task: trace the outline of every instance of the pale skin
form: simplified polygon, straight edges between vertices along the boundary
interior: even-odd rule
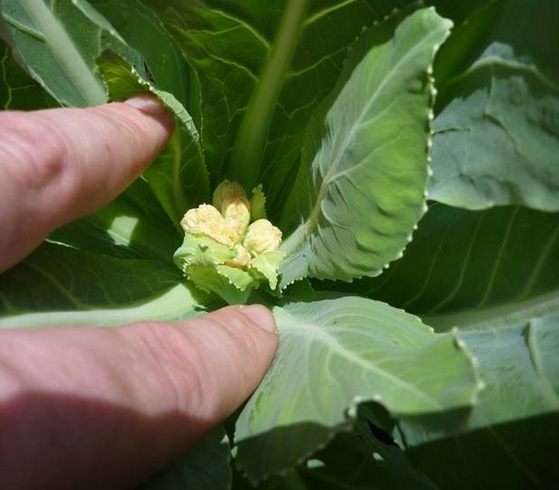
[[[3,488],[15,489],[85,488],[122,489],[131,487],[176,458],[212,427],[232,413],[252,392],[263,377],[277,349],[278,339],[273,315],[263,306],[231,307],[194,319],[168,323],[147,321],[111,329],[94,327],[63,327],[23,330],[0,330],[0,478]],[[172,133],[173,118],[149,96],[139,96],[126,103],[116,103],[88,109],[55,109],[28,113],[0,112],[0,270],[8,269],[40,245],[50,231],[105,204],[126,188],[154,159]]]

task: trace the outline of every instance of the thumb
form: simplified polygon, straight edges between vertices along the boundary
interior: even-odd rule
[[[138,343],[138,352],[147,347],[146,359],[141,364],[153,363],[150,372],[159,371],[157,382],[167,381],[169,395],[167,403],[203,423],[213,425],[227,417],[253,392],[269,367],[278,345],[278,337],[274,319],[269,310],[261,305],[227,307],[199,318],[172,325],[149,324],[123,329],[121,333]]]
[[[172,323],[144,322],[112,329],[89,327],[0,332],[0,463],[0,473],[8,488],[53,488],[71,483],[76,488],[127,488],[177,458],[182,451],[237,408],[257,386],[270,364],[279,343],[272,314],[261,305],[229,307],[197,318]],[[31,463],[34,472],[25,471]]]

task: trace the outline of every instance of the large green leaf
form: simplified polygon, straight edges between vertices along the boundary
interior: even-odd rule
[[[411,0],[361,0],[348,2],[337,0],[309,1],[301,29],[299,42],[293,54],[292,62],[283,76],[283,85],[279,94],[267,137],[268,141],[263,155],[261,180],[265,187],[271,215],[277,217],[283,210],[284,203],[290,192],[292,179],[296,174],[300,150],[305,137],[305,130],[313,111],[335,86],[347,56],[348,51],[364,28],[370,27],[381,20],[395,9],[407,4]],[[258,83],[262,85],[264,81],[263,76]]]
[[[172,221],[177,224],[187,209],[206,199],[208,194],[208,179],[197,132],[191,117],[177,96],[186,100],[188,70],[180,52],[150,10],[134,0],[122,0],[117,3],[96,2],[104,11],[113,12],[112,18],[120,25],[128,38],[123,37],[107,19],[85,1],[65,2],[7,2],[2,5],[2,12],[8,24],[18,52],[35,76],[57,100],[64,104],[77,106],[98,104],[107,101],[106,88],[113,100],[121,100],[141,91],[152,91],[177,115],[177,131],[156,162],[146,171],[145,176]],[[123,18],[132,8],[135,15]],[[44,63],[52,57],[57,58],[52,63]],[[102,92],[102,97],[96,92],[98,84]],[[97,65],[100,59],[102,80]],[[142,50],[142,55],[135,51],[136,47]],[[176,96],[168,90],[176,91]],[[107,49],[114,55],[109,56]]]
[[[506,207],[474,212],[434,204],[420,223],[417,232],[405,255],[380,277],[361,281],[347,288],[373,298],[385,301],[419,315],[429,324],[439,329],[446,329],[456,326],[463,328],[490,328],[552,312],[559,304],[559,232],[559,214],[544,213],[519,207]]]
[[[143,66],[134,66],[131,73],[123,61],[118,62],[115,58],[109,59],[106,55],[102,60],[101,72],[113,99],[121,100],[139,91],[152,91],[178,116],[175,134],[158,158],[147,170],[144,175],[173,222],[177,225],[187,209],[194,207],[208,199],[208,177],[197,128],[186,106],[190,101],[190,95],[193,90],[190,71],[180,51],[152,11],[137,0],[94,0],[92,3],[111,23],[130,47],[142,53]]]
[[[145,181],[139,179],[128,188],[127,192],[95,213],[66,225],[52,233],[49,237],[50,241],[67,245],[74,248],[111,257],[160,260],[168,262],[181,242],[181,235],[168,218]]]
[[[465,52],[473,59],[465,68],[460,66],[441,88],[441,99],[446,105],[434,121],[433,158],[433,175],[429,189],[430,198],[444,203],[469,209],[484,209],[495,205],[520,204],[537,209],[552,211],[559,211],[559,69],[557,63],[559,56],[559,35],[555,21],[559,16],[559,3],[554,0],[537,0],[528,5],[521,0],[504,0],[497,5],[478,14],[471,21],[459,27],[441,54],[441,60],[447,59],[451,65],[459,52]]]
[[[0,276],[0,327],[37,327],[47,325],[86,323],[104,325],[115,325],[138,320],[170,320],[194,315],[203,308],[199,302],[205,300],[204,295],[191,290],[182,281],[180,273],[171,262],[130,259],[121,259],[90,253],[65,246],[47,243],[21,263]]]
[[[452,438],[441,438],[429,433],[401,427],[412,457],[443,489],[497,488],[518,489],[532,489],[554,488],[559,478],[559,470],[556,457],[559,452],[559,358],[557,354],[559,347],[559,308],[554,313],[506,327],[470,331],[459,333],[460,338],[474,355],[485,386],[463,432]]]
[[[352,52],[347,73],[342,79],[345,83],[330,106],[316,118],[319,126],[312,126],[303,157],[303,164],[284,214],[285,221],[302,223],[283,244],[287,257],[281,269],[283,286],[306,276],[349,281],[359,277],[377,275],[392,260],[398,257],[410,239],[411,232],[425,209],[425,191],[428,168],[429,124],[433,99],[431,80],[429,74],[435,51],[447,36],[451,23],[441,18],[431,9],[423,9],[407,17],[400,23],[398,16],[366,32]]]
[[[295,303],[273,309],[281,336],[280,350],[265,379],[244,408],[238,420],[235,437],[238,447],[237,462],[252,480],[259,480],[268,474],[286,470],[321,447],[338,432],[349,427],[358,403],[365,400],[375,400],[384,406],[394,417],[414,419],[419,424],[423,415],[437,418],[440,427],[450,427],[459,422],[463,414],[459,409],[467,409],[474,401],[478,385],[468,354],[463,351],[453,334],[436,335],[416,318],[382,303],[355,297],[346,297],[306,303]]]
[[[135,490],[227,490],[231,488],[230,447],[222,426],[219,426],[195,445],[186,450],[184,454],[174,463],[138,486]]]

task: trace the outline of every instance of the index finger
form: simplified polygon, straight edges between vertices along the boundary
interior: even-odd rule
[[[127,187],[158,154],[172,133],[174,119],[154,98],[143,94],[123,103],[114,103],[87,109],[53,109],[31,112],[0,112],[0,230],[0,270],[6,269],[37,247],[52,230],[74,219],[89,213],[109,202]]]

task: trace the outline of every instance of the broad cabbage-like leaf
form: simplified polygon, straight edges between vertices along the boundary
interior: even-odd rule
[[[121,40],[108,23],[104,22],[87,3],[79,0],[72,2],[48,2],[32,0],[4,0],[2,4],[2,14],[13,42],[17,47],[18,56],[22,59],[36,80],[63,105],[76,106],[87,106],[101,104],[107,100],[102,82],[95,74],[95,58],[103,50],[102,43],[111,37],[114,45],[120,44]],[[102,22],[102,26],[91,21],[92,17],[97,21]]]
[[[419,424],[422,416],[439,417],[440,424],[449,428],[461,422],[461,418],[474,401],[479,386],[469,356],[457,341],[455,334],[435,334],[417,318],[379,302],[349,296],[343,298],[291,304],[273,309],[281,336],[280,350],[264,380],[242,411],[236,426],[235,439],[238,446],[237,462],[252,481],[257,481],[269,474],[286,470],[328,442],[336,433],[350,427],[358,402],[372,399],[383,405],[394,417],[414,419]]]
[[[559,275],[554,272],[559,269],[559,214],[541,212],[519,207],[503,207],[477,212],[457,209],[438,204],[431,207],[420,223],[414,239],[403,258],[381,276],[354,284],[347,289],[384,301],[419,315],[430,325],[438,329],[448,329],[454,326],[462,328],[493,328],[497,325],[510,325],[510,318],[528,320],[532,317],[550,313],[559,305]]]
[[[317,125],[311,126],[303,157],[303,163],[284,214],[284,222],[299,225],[281,248],[288,255],[281,269],[283,287],[305,276],[323,279],[338,279],[349,281],[355,278],[378,275],[388,263],[398,257],[410,239],[414,226],[425,210],[425,191],[428,169],[429,125],[433,95],[430,73],[435,51],[447,36],[452,23],[439,17],[433,9],[422,9],[407,17],[399,24],[399,15],[377,26],[364,34],[353,51],[338,94],[317,116]]]
[[[407,427],[405,423],[400,427],[411,459],[442,488],[453,490],[473,488],[482,484],[484,488],[503,486],[507,488],[553,488],[558,481],[559,471],[555,456],[559,450],[559,358],[557,354],[559,347],[559,315],[557,307],[554,313],[493,329],[488,327],[459,333],[460,338],[475,357],[485,386],[466,425],[460,433],[451,438],[441,437],[428,431],[421,431]]]
[[[337,0],[315,2],[298,0],[289,2],[281,0],[267,1],[265,5],[255,0],[188,2],[177,0],[166,0],[149,3],[175,38],[189,61],[195,67],[200,83],[200,96],[204,103],[199,105],[202,120],[201,133],[209,169],[216,183],[226,178],[239,181],[248,189],[261,182],[269,199],[269,207],[273,218],[281,211],[291,175],[295,171],[306,125],[314,108],[323,100],[334,86],[350,46],[363,28],[369,26],[409,0],[359,0],[348,2]]]
[[[473,16],[472,21],[459,27],[441,53],[441,64],[455,64],[454,58],[470,62],[446,74],[448,78],[441,87],[441,98],[446,104],[433,123],[433,175],[429,189],[429,198],[451,205],[471,209],[482,209],[498,205],[516,204],[547,211],[559,211],[559,72],[556,61],[559,57],[559,34],[554,20],[559,17],[559,4],[554,0],[535,0],[529,10],[523,0],[505,0]]]
[[[0,107],[4,110],[14,109],[21,110],[30,110],[49,107],[58,105],[35,80],[32,79],[16,61],[12,55],[12,49],[0,37],[0,72],[2,76],[0,78]]]

